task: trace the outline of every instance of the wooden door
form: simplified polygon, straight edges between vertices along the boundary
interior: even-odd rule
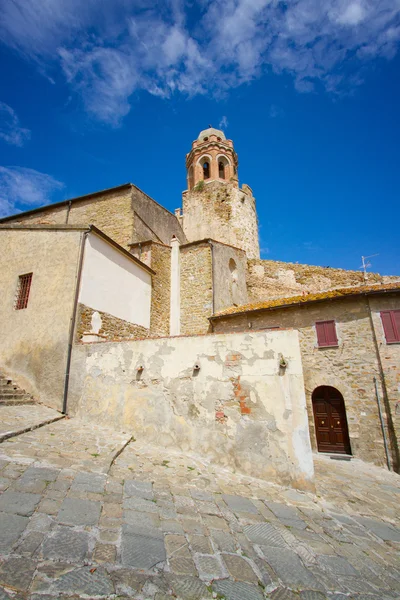
[[[332,387],[328,386],[320,386],[313,391],[312,400],[314,414],[318,451],[321,452],[351,454],[345,407],[343,398],[339,391]]]

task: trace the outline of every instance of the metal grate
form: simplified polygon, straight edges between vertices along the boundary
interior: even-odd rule
[[[30,290],[32,279],[32,273],[19,276],[17,295],[15,305],[15,309],[18,310],[27,308]]]

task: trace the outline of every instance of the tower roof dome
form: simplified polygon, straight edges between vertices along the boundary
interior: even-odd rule
[[[198,141],[204,141],[205,138],[211,136],[209,135],[214,135],[221,138],[222,140],[226,140],[225,133],[224,135],[223,131],[211,127],[209,128],[201,131],[198,137]]]

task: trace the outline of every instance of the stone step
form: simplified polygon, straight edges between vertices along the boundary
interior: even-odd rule
[[[24,389],[19,388],[10,378],[3,374],[0,374],[0,406],[21,405],[31,405],[36,403],[34,399],[31,394],[27,393]]]
[[[36,404],[35,400],[31,398],[12,399],[8,399],[4,400],[0,398],[0,407],[3,406],[17,406],[28,405],[32,405]]]
[[[0,398],[3,397],[11,397],[30,396],[25,391],[21,390],[15,390],[11,389],[9,390],[0,390]]]

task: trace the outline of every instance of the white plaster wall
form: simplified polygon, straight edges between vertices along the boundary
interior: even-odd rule
[[[297,331],[258,332],[157,339],[74,347],[69,407],[71,413],[130,432],[138,439],[143,439],[153,444],[203,454],[223,465],[229,466],[247,474],[303,488],[312,487],[313,467],[307,415],[302,366]],[[279,369],[280,353],[289,364],[285,372]],[[245,397],[244,401],[249,414],[243,414],[240,399],[242,392]],[[138,370],[139,364],[145,368],[141,374]],[[194,370],[195,363],[201,366],[199,371]]]
[[[79,301],[89,307],[109,314],[129,322],[150,328],[151,287],[151,275],[100,237],[92,233],[87,236],[80,290]]]

